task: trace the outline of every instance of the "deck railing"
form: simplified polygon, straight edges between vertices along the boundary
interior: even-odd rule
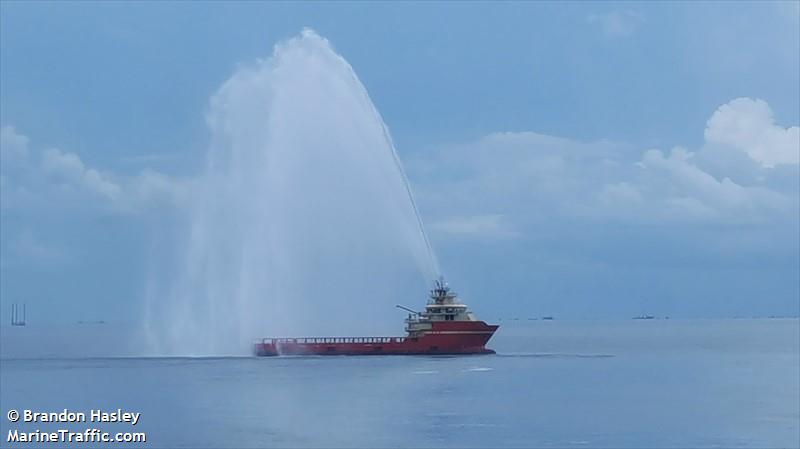
[[[340,344],[355,343],[359,344],[368,343],[404,343],[407,337],[318,337],[308,337],[306,338],[264,338],[256,341],[258,343],[270,345],[271,344]]]

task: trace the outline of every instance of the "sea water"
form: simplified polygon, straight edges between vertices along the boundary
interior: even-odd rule
[[[110,432],[131,431],[147,433],[147,447],[768,447],[798,447],[800,443],[800,321],[794,319],[678,320],[604,321],[504,321],[489,346],[497,350],[497,355],[452,357],[387,356],[188,358],[136,358],[136,332],[114,324],[55,327],[2,327],[0,377],[3,447],[10,429],[29,431],[67,428],[81,433],[89,426]],[[10,409],[46,412],[141,412],[138,423],[10,423],[5,417]]]

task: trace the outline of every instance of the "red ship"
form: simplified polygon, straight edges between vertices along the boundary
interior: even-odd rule
[[[254,351],[257,356],[303,355],[442,355],[493,354],[494,350],[484,347],[499,326],[476,320],[465,304],[461,303],[445,282],[441,279],[436,282],[424,311],[419,312],[397,305],[410,313],[405,321],[407,337],[349,337],[265,338],[255,342]]]

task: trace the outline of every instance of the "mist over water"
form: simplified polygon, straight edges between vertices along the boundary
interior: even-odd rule
[[[332,49],[329,41],[306,29],[301,35],[276,45],[272,57],[239,67],[211,98],[207,118],[212,140],[207,157],[207,170],[197,184],[182,244],[176,245],[172,268],[166,267],[160,282],[152,280],[144,323],[152,353],[189,355],[248,354],[253,338],[275,336],[400,334],[404,315],[393,306],[397,303],[419,306],[424,300],[430,282],[439,272],[386,126],[350,65]]]

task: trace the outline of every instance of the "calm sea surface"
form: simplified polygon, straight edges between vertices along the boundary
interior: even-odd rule
[[[182,358],[103,358],[111,347],[124,347],[125,333],[103,325],[56,329],[2,327],[0,393],[3,448],[10,429],[50,431],[63,428],[81,433],[90,426],[109,432],[128,431],[147,432],[147,447],[693,447],[800,447],[800,322],[796,319],[765,320],[505,321],[489,346],[499,351],[497,355],[461,357],[388,357]],[[88,413],[92,409],[142,412],[139,425],[90,423],[11,423],[6,417],[9,410],[62,411],[66,409]],[[14,447],[40,447],[36,445],[10,444]]]

